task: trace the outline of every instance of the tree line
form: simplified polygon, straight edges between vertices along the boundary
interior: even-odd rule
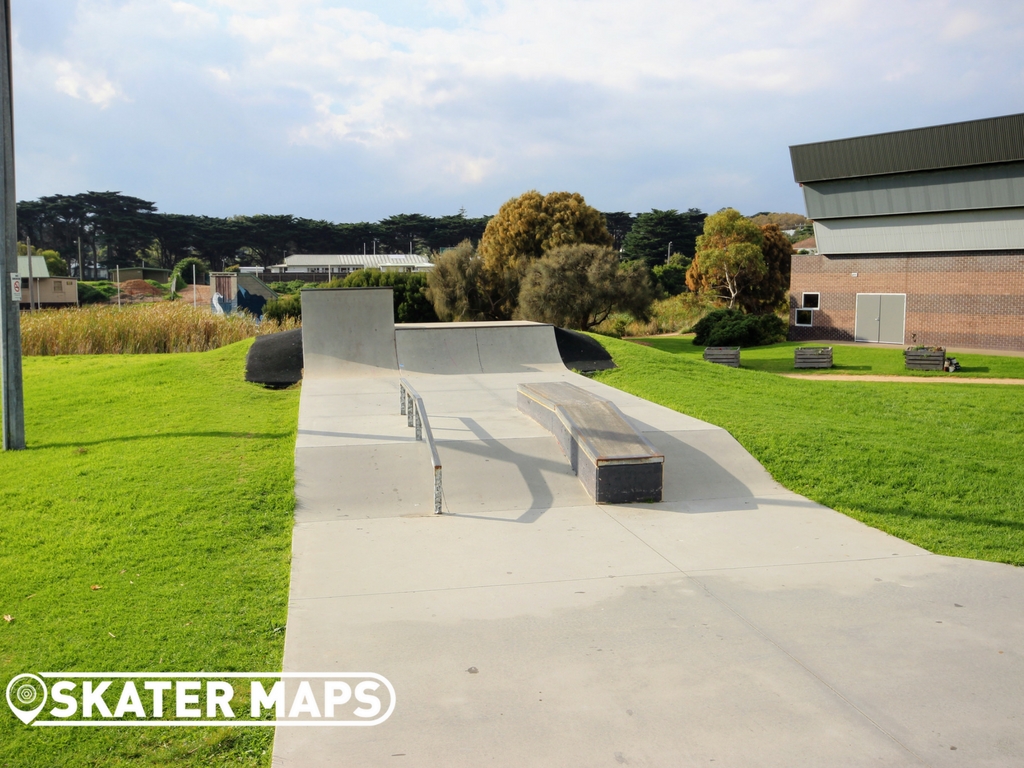
[[[295,253],[386,253],[426,253],[456,244],[464,239],[480,240],[489,217],[470,218],[462,211],[450,216],[432,217],[419,214],[399,214],[374,223],[335,223],[286,215],[264,215],[217,217],[159,213],[153,202],[115,192],[88,192],[79,194],[43,196],[37,200],[17,203],[19,240],[29,239],[36,248],[58,251],[66,260],[78,260],[79,252],[86,264],[102,264],[109,267],[145,264],[170,269],[183,258],[199,257],[218,270],[234,264],[268,267]]]
[[[467,240],[479,244],[492,216],[468,217],[464,210],[452,215],[434,217],[421,214],[397,214],[376,222],[336,223],[287,215],[262,215],[219,217],[159,213],[154,202],[112,191],[88,192],[72,195],[57,194],[17,203],[19,241],[30,241],[35,249],[55,252],[72,264],[81,260],[85,265],[113,267],[144,264],[170,269],[183,259],[196,256],[218,270],[234,264],[268,267],[282,262],[285,256],[302,253],[436,253]],[[692,257],[706,214],[693,207],[686,211],[656,210],[646,213],[613,212],[599,213],[612,246],[627,261],[643,261],[650,266],[663,265],[673,256],[684,268]]]

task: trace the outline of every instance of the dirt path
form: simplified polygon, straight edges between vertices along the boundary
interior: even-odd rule
[[[994,378],[919,377],[891,375],[860,375],[838,374],[779,374],[784,377],[808,380],[877,382],[918,383],[994,384],[1017,385],[1024,385],[1024,379]]]
[[[181,299],[188,303],[193,301],[193,290],[196,294],[195,299],[197,304],[202,305],[208,305],[210,301],[210,287],[205,285],[200,285],[194,286],[190,285],[178,292]]]

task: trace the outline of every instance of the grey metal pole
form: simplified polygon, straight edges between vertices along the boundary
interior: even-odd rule
[[[26,238],[27,257],[28,263],[29,285],[29,311],[31,312],[35,311],[35,304],[33,296],[34,278],[32,258],[32,249],[30,239]]]
[[[1,0],[0,5],[0,70],[0,178],[0,262],[2,266],[3,284],[0,288],[0,357],[2,361],[2,425],[4,450],[20,450],[25,448],[25,432],[19,306],[12,299],[11,275],[17,272],[17,225],[14,154],[11,61],[11,35],[10,0]]]

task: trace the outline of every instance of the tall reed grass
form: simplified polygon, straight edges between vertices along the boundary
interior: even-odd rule
[[[302,324],[289,318],[282,323],[260,322],[250,315],[242,313],[229,316],[213,315],[207,308],[195,308],[183,302],[164,302],[121,307],[101,305],[21,313],[21,331],[23,355],[104,354],[127,354],[207,351],[254,336],[299,328]]]

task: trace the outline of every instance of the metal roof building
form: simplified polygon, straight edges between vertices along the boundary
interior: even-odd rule
[[[365,268],[374,268],[387,271],[424,272],[433,268],[433,264],[425,257],[415,254],[297,254],[286,257],[283,264],[274,265],[271,270],[278,272],[317,272],[337,274],[343,274]]]
[[[998,117],[789,147],[795,180],[802,185],[808,218],[813,218],[818,255],[793,258],[793,338],[829,338],[898,343],[934,343],[998,349],[1024,349],[1024,113]]]

